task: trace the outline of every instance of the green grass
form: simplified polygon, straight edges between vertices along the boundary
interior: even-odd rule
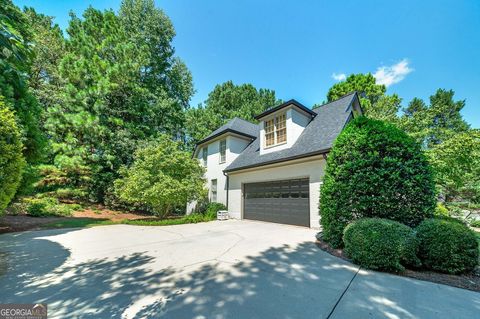
[[[67,219],[59,221],[46,224],[41,227],[46,228],[70,228],[87,227],[107,225],[119,224],[113,221],[104,219],[86,218],[70,218],[72,219]]]
[[[148,226],[163,226],[184,224],[204,222],[210,221],[214,219],[213,216],[202,215],[198,214],[191,214],[193,215],[185,216],[180,218],[164,219],[152,219],[128,220],[114,221],[106,219],[90,218],[74,218],[66,219],[55,222],[49,223],[42,226],[42,227],[47,228],[66,228],[89,227],[106,225],[125,224],[129,225]]]

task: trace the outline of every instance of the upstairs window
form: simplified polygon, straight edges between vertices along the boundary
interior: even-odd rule
[[[264,127],[265,131],[265,146],[268,147],[280,144],[286,143],[287,139],[286,134],[287,134],[286,129],[286,113],[281,114],[277,115],[273,118],[264,122],[265,123]]]
[[[202,148],[202,161],[204,166],[207,166],[208,150],[208,146]]]
[[[265,138],[266,146],[272,146],[275,144],[275,140],[274,133],[275,135],[274,128],[274,123],[275,119],[273,119],[265,121]]]
[[[225,163],[226,161],[226,140],[221,140],[220,143],[220,163]]]

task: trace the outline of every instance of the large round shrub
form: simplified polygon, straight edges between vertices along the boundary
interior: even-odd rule
[[[410,266],[415,267],[420,266],[420,262],[416,255],[418,247],[418,242],[412,229],[405,225],[391,220],[375,218],[362,218],[348,225],[345,229],[343,238],[345,245],[345,251],[352,261],[366,268],[391,271],[403,271],[405,266]]]
[[[337,247],[342,245],[342,236],[345,226],[354,219],[365,217],[375,217],[391,219],[410,226],[415,226],[426,218],[432,216],[435,206],[434,184],[431,169],[419,145],[405,133],[393,125],[381,121],[368,119],[362,116],[352,120],[337,138],[328,157],[324,183],[321,189],[320,212],[325,240]]]
[[[442,218],[435,218],[423,221],[416,229],[419,242],[419,251],[418,255],[422,261],[425,267],[438,271],[455,274],[467,272],[473,270],[478,263],[479,253],[478,243],[474,232],[463,223]]]
[[[16,124],[13,113],[5,106],[0,96],[0,216],[15,194],[21,180],[22,170],[25,164],[25,161],[22,154],[22,144],[20,138],[20,132]]]

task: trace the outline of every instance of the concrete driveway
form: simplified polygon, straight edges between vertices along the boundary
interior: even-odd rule
[[[245,221],[226,221],[197,224],[159,227],[147,227],[120,225],[89,228],[40,231],[7,234],[0,237],[0,303],[48,303],[50,318],[315,318],[475,318],[480,312],[480,294],[474,292],[382,273],[359,270],[356,266],[321,251],[314,244],[314,230],[291,226]]]

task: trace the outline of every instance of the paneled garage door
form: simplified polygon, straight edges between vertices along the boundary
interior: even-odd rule
[[[309,188],[309,178],[303,179],[295,179],[269,182],[251,183],[244,185],[244,218],[248,219],[279,223],[310,227]]]

